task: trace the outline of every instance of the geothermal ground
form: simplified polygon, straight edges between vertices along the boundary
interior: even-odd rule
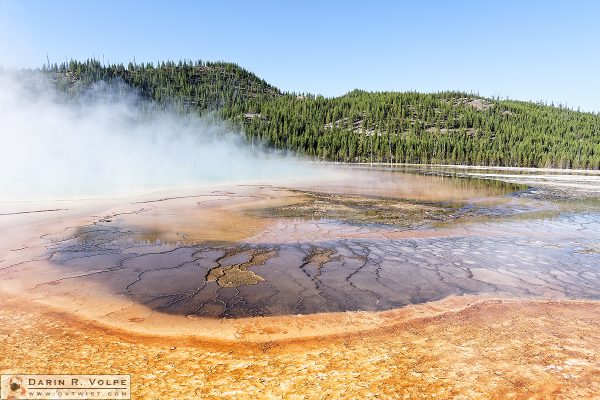
[[[597,176],[581,174],[538,174],[483,170],[358,168],[328,166],[319,181],[273,182],[167,190],[141,196],[106,199],[2,203],[0,214],[4,242],[0,243],[1,373],[132,373],[132,398],[597,398],[600,390],[600,302],[600,211]]]

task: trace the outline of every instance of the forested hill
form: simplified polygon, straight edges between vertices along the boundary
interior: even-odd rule
[[[138,89],[144,96],[164,104],[179,104],[185,109],[195,112],[218,111],[222,116],[243,128],[250,141],[260,140],[273,147],[292,150],[315,158],[349,162],[436,163],[508,166],[577,168],[600,169],[600,114],[576,112],[566,108],[526,102],[485,98],[461,92],[445,92],[430,94],[411,92],[366,92],[356,90],[337,98],[285,93],[235,64],[218,62],[187,61],[176,63],[114,65],[104,66],[93,60],[85,62],[73,62],[43,68],[61,88],[67,91],[96,81],[118,79]]]

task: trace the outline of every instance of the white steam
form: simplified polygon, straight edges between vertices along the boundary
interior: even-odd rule
[[[15,73],[0,73],[0,199],[18,200],[130,193],[151,188],[294,178],[310,174],[310,167],[280,155],[270,156],[268,151],[252,148],[222,122],[215,121],[216,118],[187,116],[162,111],[146,112],[139,110],[140,99],[120,85],[97,84],[75,101],[64,101],[49,84],[38,76],[33,81],[31,73],[15,75]]]

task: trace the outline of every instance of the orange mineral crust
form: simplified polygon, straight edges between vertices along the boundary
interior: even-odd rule
[[[234,398],[239,399],[288,398],[309,399],[313,398],[508,399],[595,399],[600,391],[600,303],[592,301],[563,301],[454,298],[428,305],[380,313],[377,329],[345,333],[346,326],[353,318],[347,313],[332,314],[327,317],[339,319],[337,334],[313,336],[316,330],[306,329],[306,337],[283,340],[270,340],[270,331],[277,328],[268,317],[239,320],[254,340],[213,341],[189,337],[141,335],[106,327],[29,302],[5,297],[0,305],[0,372],[5,373],[119,373],[132,375],[132,399],[153,399]],[[316,315],[302,317],[307,325],[315,324]],[[285,327],[285,320],[279,319],[278,327]]]

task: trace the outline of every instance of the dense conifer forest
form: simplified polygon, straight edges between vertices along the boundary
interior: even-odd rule
[[[94,59],[83,62],[73,61],[59,65],[46,65],[42,69],[62,91],[69,93],[98,81],[119,80],[139,91],[143,96],[165,106],[174,104],[187,112],[201,113],[216,112],[244,131],[249,143],[261,142],[278,149],[288,149],[317,159],[348,162],[423,163],[600,169],[600,114],[579,112],[560,106],[510,100],[492,99],[461,92],[444,92],[429,94],[413,92],[368,92],[356,90],[335,98],[282,92],[250,72],[232,63],[195,61],[163,62],[156,64],[103,65]]]

